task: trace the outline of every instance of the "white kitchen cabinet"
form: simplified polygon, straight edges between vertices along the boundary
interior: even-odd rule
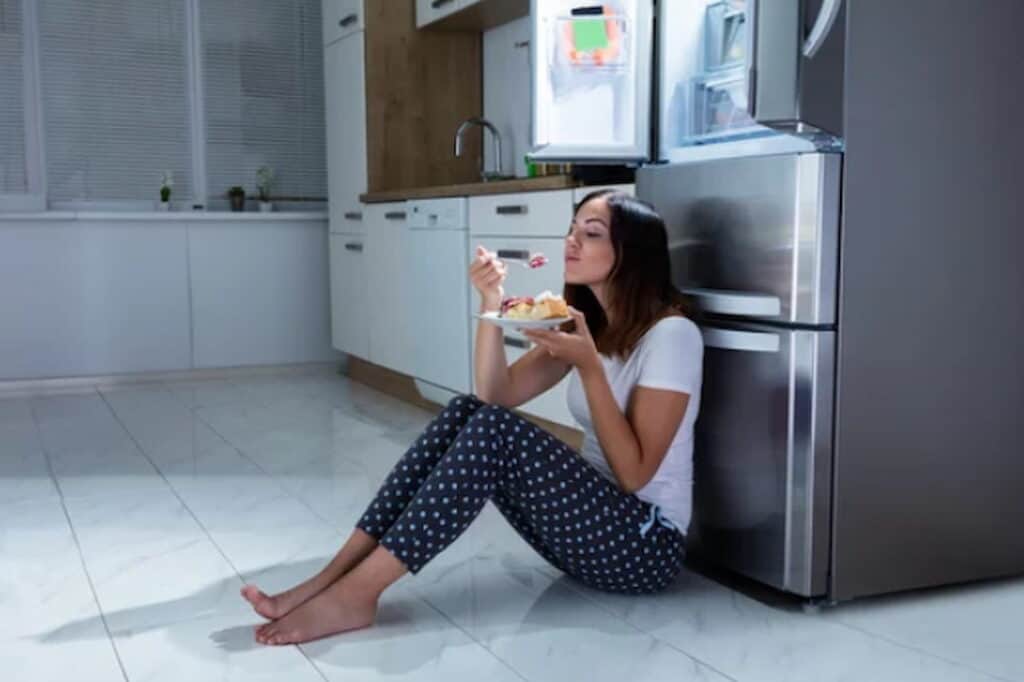
[[[375,364],[406,374],[413,374],[410,316],[411,310],[409,295],[410,290],[407,262],[411,257],[411,249],[406,233],[407,215],[405,202],[365,205],[364,212],[366,231],[366,246],[365,259],[367,270],[368,294],[366,304],[369,309],[369,360]]]
[[[363,6],[363,0],[323,0],[322,6],[323,38],[325,46],[341,38],[364,29],[365,25]]]
[[[408,201],[409,227],[406,231],[409,281],[410,325],[409,333],[412,346],[413,377],[459,393],[469,393],[471,384],[471,365],[468,268],[468,237],[465,220],[465,198]]]
[[[566,189],[553,191],[475,196],[469,198],[469,228],[472,235],[492,235],[548,237],[563,237],[567,234],[573,213],[573,190]]]
[[[504,287],[507,296],[533,296],[545,290],[561,295],[564,283],[564,238],[485,237],[472,242],[470,256],[478,244],[495,253],[510,265]],[[576,428],[577,425],[568,410],[566,400],[568,381],[567,377],[553,388],[521,406],[523,412],[551,421]],[[510,365],[527,353],[533,344],[520,333],[506,330],[504,335],[506,358]],[[527,269],[513,263],[536,253],[542,253],[550,260],[543,268]],[[479,311],[480,299],[474,288],[470,297],[471,314]],[[471,348],[475,347],[477,327],[474,323]]]
[[[325,97],[329,214],[331,231],[348,233],[363,232],[362,207],[359,196],[367,191],[367,151],[364,33],[359,30],[325,47]]]
[[[474,0],[416,0],[416,22],[417,28],[421,28],[427,25],[437,21],[454,13],[469,5],[474,4]]]
[[[364,237],[357,234],[331,233],[329,237],[332,345],[338,350],[362,359],[369,359],[369,324],[372,310],[367,300],[367,287]]]

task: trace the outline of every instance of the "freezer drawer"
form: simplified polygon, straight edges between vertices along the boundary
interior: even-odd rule
[[[667,223],[675,284],[695,296],[706,313],[757,318],[770,321],[825,326],[835,324],[840,203],[841,154],[808,153],[725,159],[695,163],[644,167],[637,173],[637,195],[655,206]]]
[[[809,597],[826,593],[830,513],[835,345],[835,332],[787,329],[762,325],[718,324],[702,328],[705,344],[705,368],[701,414],[696,426],[694,464],[694,517],[690,532],[693,551],[711,562],[783,590]]]

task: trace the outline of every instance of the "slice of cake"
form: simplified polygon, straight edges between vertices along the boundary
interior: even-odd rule
[[[501,315],[506,318],[520,320],[541,320],[568,317],[568,307],[563,297],[552,294],[550,291],[545,291],[535,297],[512,297],[502,302]]]

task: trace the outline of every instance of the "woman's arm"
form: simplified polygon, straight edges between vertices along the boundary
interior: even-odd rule
[[[582,313],[570,307],[570,314],[575,320],[575,330],[571,333],[538,330],[525,332],[551,355],[578,368],[598,442],[621,488],[631,494],[646,485],[655,474],[683,420],[690,401],[690,394],[678,388],[695,384],[685,379],[666,383],[659,377],[654,380],[670,388],[635,387],[624,414],[619,407],[609,386],[603,365]],[[676,353],[682,350],[687,339],[670,337],[662,341],[653,371],[658,375],[657,367],[679,368]],[[699,370],[699,361],[694,365]]]
[[[519,406],[554,386],[569,372],[569,365],[552,357],[541,349],[534,348],[510,366],[507,362],[502,329],[494,325],[481,321],[478,326],[474,356],[476,391],[479,398],[485,402],[511,408]]]
[[[664,458],[686,412],[690,396],[685,393],[638,386],[633,390],[625,415],[615,400],[601,363],[580,367],[580,374],[598,441],[621,488],[630,495],[645,486],[653,477]]]
[[[497,326],[481,321],[478,325],[474,353],[474,376],[477,395],[486,402],[507,407],[517,407],[552,387],[566,375],[569,369],[568,363],[560,361],[537,349],[532,350],[509,367],[504,347],[503,330]],[[505,266],[494,255],[482,247],[478,247],[469,275],[473,285],[481,295],[481,313],[499,311],[503,294],[502,284],[506,274]]]

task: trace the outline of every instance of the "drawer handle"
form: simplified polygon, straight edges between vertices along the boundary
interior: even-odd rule
[[[528,205],[500,205],[495,208],[497,215],[523,215],[528,213]]]
[[[361,221],[363,216],[361,212],[344,212],[344,218],[348,220],[352,220]]]
[[[530,252],[527,250],[499,249],[497,252],[497,257],[501,259],[516,260],[523,260],[527,261],[530,260]]]
[[[362,252],[364,247],[362,243],[351,242],[345,244],[344,247],[346,250],[356,252]]]
[[[778,334],[770,333],[741,331],[708,327],[703,327],[702,332],[705,347],[726,350],[748,352],[778,353],[780,349],[780,338]]]
[[[528,341],[508,336],[504,336],[503,338],[505,346],[521,349],[529,349],[532,345],[532,343]]]
[[[444,5],[449,3],[454,0],[432,0],[431,4],[431,8],[436,10]]]
[[[407,217],[407,213],[404,211],[392,211],[385,213],[385,218],[391,220],[405,220]]]
[[[769,317],[778,317],[781,313],[781,300],[775,296],[745,292],[740,292],[699,288],[682,288],[682,293],[694,297],[704,312],[727,315]]]
[[[339,20],[339,25],[342,27],[347,27],[354,23],[358,21],[358,17],[356,13],[352,13]]]

